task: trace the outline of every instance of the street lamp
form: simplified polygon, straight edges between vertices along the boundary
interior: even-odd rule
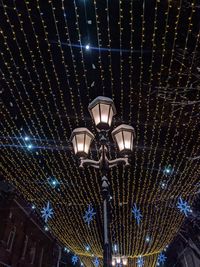
[[[121,259],[120,255],[117,255],[116,258],[116,263],[119,264],[121,263]]]
[[[111,168],[119,164],[129,165],[128,161],[128,157],[129,153],[133,151],[133,144],[135,137],[135,132],[133,127],[128,125],[122,124],[112,131],[112,135],[113,139],[116,143],[120,153],[124,156],[113,160],[109,160],[107,156],[108,132],[111,126],[113,117],[116,113],[116,109],[112,99],[102,96],[100,96],[95,99],[89,104],[88,109],[93,120],[95,124],[97,130],[99,134],[100,148],[100,157],[98,161],[92,160],[87,158],[89,151],[90,146],[95,136],[86,128],[77,128],[72,132],[71,139],[75,155],[80,156],[80,167],[84,168],[85,165],[100,169],[102,176],[102,188],[103,204],[104,232],[104,256],[103,254],[104,262],[104,267],[110,267],[112,263],[111,254],[111,249],[108,231],[109,227],[108,212],[108,205],[110,197],[109,190],[109,184],[108,180],[106,176],[110,168]]]
[[[120,265],[124,266],[127,266],[128,262],[128,258],[125,256],[121,256],[118,254],[112,257],[112,266],[122,266]]]
[[[112,266],[116,266],[116,262],[114,258],[112,260]]]
[[[128,263],[128,258],[124,256],[122,258],[122,263],[125,267]]]

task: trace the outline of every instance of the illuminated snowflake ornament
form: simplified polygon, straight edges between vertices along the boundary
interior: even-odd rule
[[[93,262],[94,266],[97,267],[98,267],[100,263],[99,264],[99,259],[96,257]]]
[[[179,197],[178,201],[177,206],[180,211],[180,212],[185,213],[183,214],[187,217],[188,215],[191,211],[190,205],[180,197]]]
[[[142,217],[142,215],[139,208],[138,209],[135,202],[133,209],[132,207],[132,212],[134,216],[134,218],[136,219],[138,226],[140,224]]]
[[[93,220],[93,216],[95,216],[96,212],[94,212],[94,210],[92,206],[93,205],[88,205],[88,210],[85,211],[85,216],[84,214],[83,218],[86,224],[87,223],[89,227],[91,221]]]
[[[85,248],[87,252],[90,251],[90,246],[88,245],[86,246],[85,247]]]
[[[136,264],[137,262],[137,267],[143,267],[144,265],[144,260],[142,256],[138,256],[140,257],[138,258]]]
[[[160,264],[164,264],[167,258],[163,253],[160,253],[158,256],[157,262],[160,266]]]
[[[78,257],[75,255],[73,255],[72,258],[72,264],[75,265],[76,265],[76,264],[78,261]]]
[[[53,209],[50,207],[50,203],[48,200],[47,205],[45,208],[44,206],[42,210],[41,211],[43,219],[44,218],[46,224],[48,220],[48,219],[52,218],[53,213]]]

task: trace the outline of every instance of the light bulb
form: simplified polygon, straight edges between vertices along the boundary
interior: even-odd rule
[[[88,44],[85,46],[86,50],[89,50],[90,49],[90,45]]]

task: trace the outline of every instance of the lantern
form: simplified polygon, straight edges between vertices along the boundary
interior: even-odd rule
[[[98,130],[107,130],[110,128],[112,121],[113,116],[117,113],[116,112],[115,106],[112,99],[111,99],[107,97],[99,96],[101,97],[98,97],[91,102],[88,107],[90,114],[93,119]]]
[[[133,142],[135,138],[135,131],[133,127],[128,125],[123,124],[119,126],[112,131],[112,136],[114,140],[117,144],[118,148],[120,152],[125,153],[125,154],[130,152],[133,151]]]
[[[86,128],[77,128],[73,130],[72,134],[70,139],[71,139],[73,146],[75,154],[81,157],[87,157],[87,156],[89,152],[90,145],[93,139],[94,139],[94,135]]]
[[[122,263],[125,267],[128,263],[128,258],[124,256],[122,258]]]
[[[116,265],[115,258],[113,258],[112,261],[112,266],[115,266]]]
[[[121,259],[120,255],[117,255],[116,258],[116,263],[119,264],[121,263]]]

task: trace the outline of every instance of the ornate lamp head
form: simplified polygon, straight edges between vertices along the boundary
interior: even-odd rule
[[[112,131],[112,136],[114,140],[117,144],[119,151],[124,154],[129,153],[133,151],[133,142],[135,138],[136,137],[134,128],[131,126],[124,124],[123,124],[119,126]]]
[[[90,113],[90,114],[93,119],[95,123],[96,128],[101,131],[102,130],[107,130],[110,128],[112,121],[113,116],[116,114],[116,109],[112,99],[102,96],[100,96],[96,98],[89,104],[88,108]]]
[[[72,142],[75,154],[76,155],[77,155],[80,157],[87,157],[87,156],[89,152],[90,145],[94,138],[94,135],[86,128],[75,128],[72,133],[70,138]]]

